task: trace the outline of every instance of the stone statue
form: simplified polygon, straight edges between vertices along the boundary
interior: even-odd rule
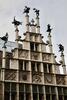
[[[30,8],[26,6],[25,7],[23,14],[24,13],[29,13]]]
[[[6,35],[2,37],[0,37],[4,42],[4,47],[6,47],[5,43],[6,44],[8,40],[8,33],[6,33]]]
[[[38,11],[35,7],[33,10],[35,11],[37,17],[39,17],[39,9]]]
[[[22,25],[22,22],[17,21],[14,16],[14,19],[12,23],[13,24],[16,26]]]
[[[64,46],[62,46],[62,44],[57,45],[59,46],[59,52],[63,52],[64,50]]]
[[[50,34],[52,29],[49,27],[51,27],[49,23],[47,26],[47,32],[50,32]]]

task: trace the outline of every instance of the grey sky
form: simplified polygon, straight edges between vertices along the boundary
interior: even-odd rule
[[[48,23],[51,24],[52,28],[53,28],[52,32],[52,36],[53,44],[55,45],[54,48],[54,53],[55,51],[57,55],[58,53],[58,49],[57,44],[62,43],[64,45],[65,49],[65,52],[64,50],[66,61],[67,59],[67,44],[66,46],[67,42],[67,10],[66,12],[67,8],[67,0],[0,0],[0,36],[1,36],[7,32],[9,33],[9,40],[14,41],[15,37],[14,29],[15,31],[15,29],[11,22],[12,22],[14,16],[16,16],[17,19],[23,22],[23,25],[19,27],[20,31],[20,35],[24,36],[23,35],[23,32],[25,32],[24,27],[24,19],[23,10],[25,5],[29,6],[30,8],[31,6],[30,17],[30,21],[33,17],[34,18],[35,15],[32,9],[35,7],[36,8],[40,10],[40,17],[41,33],[46,37],[47,37],[46,28],[46,26]],[[66,63],[67,65],[67,60]]]

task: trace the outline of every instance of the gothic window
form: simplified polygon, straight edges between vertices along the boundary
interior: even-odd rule
[[[39,93],[42,94],[43,94],[43,86],[39,85],[38,88]]]
[[[50,74],[52,71],[52,64],[48,64],[48,69]]]
[[[36,71],[35,68],[35,63],[33,61],[31,64],[32,71]]]
[[[46,94],[50,94],[50,86],[46,86],[45,89]]]
[[[55,94],[56,93],[55,88],[54,86],[51,86],[51,94]]]
[[[52,64],[48,64],[44,63],[43,65],[44,69],[44,73],[51,73],[52,71]]]
[[[38,51],[38,44],[35,44],[35,51]]]
[[[38,93],[37,86],[38,85],[34,85],[32,86],[33,90],[33,93]]]
[[[47,64],[45,62],[43,65],[44,71],[44,73],[47,73],[48,72],[47,68]]]
[[[22,93],[24,92],[24,84],[20,84],[19,87],[19,92]]]
[[[24,61],[24,70],[27,70],[27,66],[28,62],[26,61]]]
[[[26,93],[30,93],[30,86],[31,85],[27,84],[25,86],[25,91]]]
[[[16,84],[15,83],[11,83],[11,92],[16,93]]]
[[[19,69],[22,70],[28,70],[28,62],[26,61],[21,61],[23,60],[19,61]]]
[[[22,70],[23,70],[23,61],[21,61],[23,60],[19,61],[19,69]]]
[[[58,95],[62,95],[63,93],[63,88],[62,87],[58,87]]]
[[[63,88],[63,91],[64,95],[67,95],[67,87]]]
[[[40,65],[40,63],[37,63],[37,71],[40,72],[41,72]]]
[[[34,51],[34,43],[30,43],[30,50],[33,51]]]

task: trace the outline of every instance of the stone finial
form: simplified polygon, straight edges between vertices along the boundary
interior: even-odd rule
[[[24,12],[22,12],[28,14],[30,9],[29,7],[25,6]]]
[[[32,9],[35,11],[37,17],[39,17],[39,11],[41,10],[38,10],[35,8]]]

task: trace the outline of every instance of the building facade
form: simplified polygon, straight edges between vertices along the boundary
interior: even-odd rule
[[[33,19],[30,24],[29,19],[29,14],[28,16],[29,10],[25,8],[24,14],[25,12],[26,16],[25,14],[26,24],[26,31],[24,34],[24,39],[19,38],[19,33],[17,21],[14,18],[14,25],[16,29],[15,32],[16,36],[16,40],[15,41],[16,46],[15,48],[10,51],[12,52],[7,52],[7,46],[2,48],[2,49],[0,52],[0,100],[67,100],[67,77],[66,68],[65,64],[63,51],[61,49],[61,63],[57,63],[55,53],[54,55],[53,50],[51,38],[51,30],[49,26],[47,30],[48,37],[48,41],[46,42],[43,41],[43,37],[41,33],[40,32],[39,15],[39,14],[38,10],[34,9],[36,13],[36,21],[35,23]],[[63,74],[60,74],[59,69],[60,66],[64,67],[63,68]],[[49,52],[47,52],[47,47],[49,48]],[[19,42],[20,40],[21,44]]]

